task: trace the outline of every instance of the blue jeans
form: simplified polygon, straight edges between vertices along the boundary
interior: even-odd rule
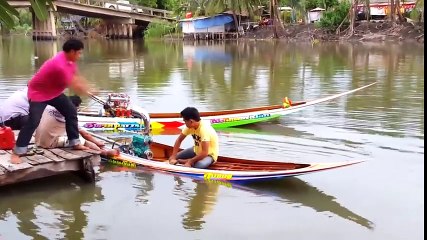
[[[214,161],[212,157],[213,156],[208,156],[203,159],[196,162],[193,167],[197,168],[204,169],[208,168]],[[183,150],[177,154],[177,159],[181,159],[184,160],[192,158],[196,156],[196,154],[194,151],[193,147],[192,147],[184,150]]]

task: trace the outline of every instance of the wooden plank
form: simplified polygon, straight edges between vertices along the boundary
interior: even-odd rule
[[[48,158],[43,155],[39,154],[36,154],[32,156],[27,156],[28,159],[36,163],[34,164],[32,162],[32,165],[39,164],[48,163],[48,162],[52,162],[54,161]]]
[[[26,162],[25,162],[18,164],[14,164],[10,163],[11,154],[4,154],[2,155],[0,155],[0,166],[1,166],[9,172],[17,171],[20,170],[27,169],[32,167],[33,166]],[[20,158],[23,160],[25,159]]]
[[[79,156],[65,151],[62,149],[57,148],[49,150],[56,155],[65,158],[67,160],[74,160],[83,159],[84,157]]]
[[[75,150],[68,148],[64,148],[63,150],[67,152],[71,153],[75,155],[80,156],[84,158],[89,157],[93,155],[94,155],[94,154],[86,152],[82,150]]]
[[[93,150],[94,149],[90,149],[86,150],[82,150],[85,152],[91,153],[93,155],[100,155],[101,153],[101,151]]]
[[[60,156],[58,156],[50,151],[52,149],[43,149],[44,151],[44,156],[54,161],[55,162],[62,162],[66,160],[66,159]]]
[[[40,164],[38,162],[28,158],[29,157],[21,157],[21,160],[32,165],[33,166]]]
[[[21,157],[21,159],[24,163],[25,162],[34,166],[34,165],[38,165],[39,163],[30,159],[29,159],[26,157]],[[7,152],[6,150],[7,154],[11,155],[13,152],[12,150],[7,150]]]

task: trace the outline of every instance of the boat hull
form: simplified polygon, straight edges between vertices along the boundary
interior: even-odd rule
[[[234,114],[202,117],[202,120],[208,121],[216,129],[220,129],[258,123],[267,121],[281,117],[283,109],[279,108],[280,109],[257,112],[253,112],[238,114]],[[144,127],[142,119],[134,118],[102,117],[100,116],[89,116],[79,115],[78,118],[79,122],[79,126],[89,130],[103,130],[107,131],[112,130],[138,130]],[[151,131],[155,131],[160,129],[175,128],[182,129],[185,125],[181,118],[150,118]]]
[[[242,109],[205,112],[200,113],[203,120],[209,121],[214,128],[219,129],[240,126],[268,121],[289,114],[296,112],[317,104],[335,99],[342,96],[355,92],[376,84],[375,82],[365,86],[341,93],[310,101],[295,102],[289,107],[285,107],[282,105],[275,105]],[[103,130],[107,131],[116,130],[129,130],[133,131],[138,130],[144,127],[142,119],[136,118],[110,117],[101,116],[79,113],[78,119],[80,127],[83,127],[89,130]],[[179,113],[150,113],[150,127],[152,131],[158,131],[159,129],[176,128],[183,128],[185,125]]]
[[[226,181],[251,181],[272,179],[296,176],[352,165],[363,161],[357,161],[333,163],[293,163],[265,161],[251,160],[219,156],[218,161],[207,169],[202,169],[185,167],[181,165],[173,165],[169,164],[168,160],[173,148],[170,146],[158,143],[153,143],[151,149],[154,155],[154,161],[123,153],[117,156],[103,160],[110,163],[130,168],[145,167],[174,174],[184,175],[190,177],[198,179]]]
[[[261,172],[263,171],[256,172],[250,171],[246,172],[242,171],[224,171],[205,169],[190,168],[188,167],[172,165],[165,161],[155,161],[139,158],[125,154],[120,154],[122,155],[112,158],[104,158],[103,160],[109,163],[130,168],[145,167],[174,174],[182,175],[197,179],[225,181],[250,181],[274,179],[280,178],[297,176],[342,167],[360,163],[360,161],[333,163],[318,163],[308,164],[308,166],[300,169],[276,171],[272,172]]]

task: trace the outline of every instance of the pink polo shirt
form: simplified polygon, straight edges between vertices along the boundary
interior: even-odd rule
[[[31,101],[40,102],[50,100],[62,94],[65,89],[69,86],[76,71],[77,67],[75,63],[66,59],[65,53],[61,51],[55,56],[44,63],[29,82],[28,85],[28,97]]]

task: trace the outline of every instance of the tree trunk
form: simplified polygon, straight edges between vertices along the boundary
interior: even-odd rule
[[[370,0],[365,0],[365,4],[366,4],[367,11],[365,11],[367,22],[370,22],[371,15],[370,14]]]
[[[357,10],[358,0],[353,0],[352,3],[352,5],[350,9],[350,16],[349,14],[350,20],[349,32],[347,34],[348,36],[352,36],[354,32],[355,23],[355,19],[357,14]]]
[[[7,28],[4,24],[0,23],[0,35],[6,35],[10,34],[10,29]]]
[[[390,0],[390,14],[389,16],[391,21],[394,22],[395,20],[395,4],[394,0]]]
[[[276,5],[275,10],[276,14],[276,18],[279,23],[279,25],[280,29],[284,29],[284,27],[283,23],[280,18],[280,13],[278,8],[279,4],[278,5],[278,0],[275,0],[276,4],[274,5]]]
[[[235,24],[235,28],[236,32],[238,32],[238,28],[239,24],[237,18],[235,10],[232,10],[233,18]]]
[[[270,18],[271,18],[273,22],[273,26],[274,38],[279,38],[279,36],[277,31],[278,23],[280,26],[282,30],[284,27],[280,19],[280,17],[278,11],[278,5],[277,0],[270,0]]]
[[[404,22],[405,20],[405,19],[402,14],[400,10],[400,1],[398,0],[396,0],[395,9],[396,7],[397,14],[399,21],[400,22]]]
[[[275,5],[275,0],[270,0],[270,18],[273,22],[273,30],[274,38],[278,38],[278,35],[276,27],[275,15],[276,11],[274,11]]]

